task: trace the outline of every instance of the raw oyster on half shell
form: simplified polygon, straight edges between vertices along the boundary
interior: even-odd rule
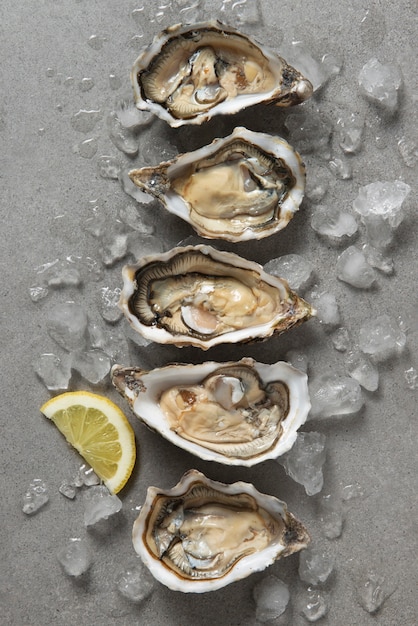
[[[272,103],[282,106],[297,104],[309,98],[313,92],[312,84],[277,54],[235,29],[213,20],[208,22],[189,25],[178,24],[167,29],[155,37],[154,41],[141,52],[132,69],[131,76],[137,108],[151,111],[174,127],[186,124],[199,124],[218,114],[230,114],[259,103]]]
[[[310,540],[307,530],[287,509],[286,504],[272,496],[259,493],[252,484],[241,482],[228,484],[212,481],[196,470],[189,470],[175,487],[169,490],[149,487],[146,500],[133,527],[133,547],[157,580],[176,591],[201,593],[218,589],[266,568],[276,560],[306,548]]]
[[[162,255],[145,257],[135,265],[123,267],[124,284],[120,300],[120,307],[134,329],[141,333],[145,338],[160,343],[173,343],[179,346],[192,345],[205,350],[220,343],[234,343],[265,339],[275,333],[280,333],[310,318],[315,312],[311,306],[290,289],[286,281],[264,272],[261,266],[231,253],[219,251],[209,246],[200,245],[175,248]]]
[[[250,358],[245,358],[240,361],[223,363],[209,362],[198,365],[173,364],[146,372],[138,367],[122,367],[116,364],[112,369],[112,382],[121,394],[127,399],[136,415],[148,426],[176,445],[205,460],[217,461],[224,464],[251,466],[262,461],[280,456],[291,448],[296,438],[298,429],[306,420],[310,407],[307,379],[306,375],[283,361],[271,365],[259,363]]]
[[[284,139],[238,127],[226,138],[214,140],[211,144],[153,167],[145,167],[129,172],[130,179],[142,190],[158,198],[169,211],[189,222],[202,237],[238,241],[261,238],[272,234],[285,227],[298,209],[303,199],[305,184],[305,168],[299,155]]]

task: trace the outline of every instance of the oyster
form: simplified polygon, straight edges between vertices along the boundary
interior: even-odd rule
[[[233,28],[213,20],[208,22],[191,25],[177,24],[160,33],[149,46],[145,47],[132,68],[131,76],[137,108],[151,111],[174,127],[186,124],[200,124],[215,115],[235,113],[244,108],[263,102],[286,106],[301,103],[313,94],[312,84],[277,54],[259,45],[256,41]]]
[[[149,371],[133,367],[122,367],[117,365],[112,368],[112,382],[118,390],[129,402],[135,414],[149,426],[174,444],[203,459],[215,461],[225,464],[251,466],[262,461],[280,456],[290,449],[296,438],[297,430],[306,420],[310,407],[307,379],[306,375],[285,362],[280,362],[270,365],[256,362],[250,358],[245,358],[240,361],[223,363],[209,362],[198,365],[175,364]]]
[[[123,267],[124,284],[120,300],[120,307],[132,326],[146,338],[161,343],[173,343],[179,346],[192,345],[205,350],[220,343],[243,342],[264,339],[275,333],[280,333],[306,320],[315,313],[311,306],[290,289],[285,280],[266,274],[258,264],[242,258],[232,253],[222,252],[205,245],[177,247],[162,255],[146,257],[135,265]]]
[[[171,161],[155,166],[132,170],[129,174],[132,181],[142,190],[158,198],[169,211],[189,222],[201,236],[236,241],[261,238],[272,234],[284,228],[298,209],[302,201],[305,187],[305,168],[299,155],[284,139],[238,127],[229,137],[216,139],[209,145],[190,153],[180,155]]]
[[[152,487],[148,489],[147,498],[133,527],[133,546],[155,578],[173,590],[185,592],[203,592],[215,590],[265,568],[281,557],[287,556],[306,547],[310,540],[307,530],[287,509],[285,504],[276,498],[257,491],[253,485],[242,482],[228,484],[212,481],[196,470],[189,470],[177,485],[169,491]]]

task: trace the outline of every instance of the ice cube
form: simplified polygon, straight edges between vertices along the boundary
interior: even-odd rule
[[[340,116],[337,121],[337,127],[339,131],[340,145],[341,149],[346,153],[351,154],[357,153],[361,149],[364,127],[364,116],[357,112],[346,112]]]
[[[73,302],[69,302],[54,305],[47,314],[46,324],[48,333],[61,347],[70,352],[75,350],[79,350],[84,348],[86,344],[86,335],[88,320],[85,310],[79,305]]]
[[[357,588],[358,599],[360,604],[364,610],[371,614],[376,613],[382,606],[385,601],[393,591],[383,576],[372,570],[370,570],[359,584]]]
[[[290,598],[289,589],[285,583],[273,575],[270,575],[263,578],[253,589],[253,595],[256,606],[256,620],[263,623],[271,621],[276,619],[285,612]]]
[[[117,496],[110,493],[104,484],[98,486],[94,486],[84,493],[84,522],[85,526],[91,526],[103,519],[108,519],[108,517],[115,514],[121,510],[122,506],[122,502]]]
[[[372,286],[376,279],[375,270],[368,264],[364,255],[359,249],[354,246],[350,246],[337,258],[336,270],[338,279],[351,285],[359,289],[366,289]]]
[[[147,136],[142,136],[141,147],[141,155],[145,162],[145,163],[153,166],[163,161],[168,161],[175,157],[178,152],[177,147],[169,142],[166,137],[158,136],[154,134],[147,133]]]
[[[82,225],[85,231],[97,238],[101,236],[105,232],[107,224],[107,220],[106,215],[103,208],[96,204],[90,207],[89,216],[83,221]]]
[[[71,359],[66,355],[59,357],[58,355],[51,353],[45,353],[38,356],[33,363],[34,371],[50,391],[63,391],[67,390],[71,379]]]
[[[331,340],[335,349],[340,352],[345,352],[348,348],[350,344],[350,337],[348,329],[344,327],[340,327],[333,332],[331,336]]]
[[[359,383],[351,377],[343,376],[336,374],[330,375],[323,375],[313,381],[309,386],[312,406],[310,416],[312,418],[325,418],[333,416],[350,415],[358,412],[364,404],[364,401]]]
[[[145,236],[137,232],[133,232],[128,235],[128,248],[131,255],[136,259],[138,259],[144,256],[161,253],[164,249],[163,243],[160,237],[152,236]]]
[[[327,326],[337,326],[340,322],[340,314],[338,305],[334,294],[326,292],[317,292],[315,291],[310,294],[309,300],[316,309],[319,322]]]
[[[323,497],[322,502],[322,511],[320,516],[321,520],[321,529],[327,539],[334,539],[340,537],[342,533],[344,518],[340,499],[329,495]]]
[[[88,570],[91,564],[91,556],[86,541],[77,537],[71,537],[63,547],[58,552],[57,557],[65,573],[69,576],[80,576]]]
[[[113,327],[105,332],[98,324],[91,323],[89,326],[89,333],[90,343],[92,348],[98,348],[102,350],[110,357],[112,361],[121,363],[129,361],[129,350],[126,338],[124,334]]]
[[[29,293],[30,297],[33,302],[37,302],[41,300],[47,296],[49,292],[48,288],[44,285],[40,284],[33,284],[29,289]]]
[[[418,386],[418,374],[417,370],[413,367],[411,367],[404,371],[404,375],[408,388],[412,390],[416,389]]]
[[[116,578],[116,585],[119,592],[126,598],[132,602],[139,603],[146,599],[152,592],[155,587],[155,581],[146,568],[140,563],[138,563],[128,567],[119,573]]]
[[[387,221],[392,228],[397,228],[405,217],[402,208],[404,201],[411,191],[411,187],[399,179],[392,182],[386,181],[378,181],[359,188],[358,194],[353,203],[353,207],[356,212],[360,214],[367,225],[367,218],[372,217],[379,217]]]
[[[330,157],[330,150],[329,145],[331,136],[332,128],[331,122],[317,110],[312,110],[308,112],[293,113],[287,116],[285,121],[285,125],[290,134],[289,141],[291,144],[296,146],[298,150],[304,154],[315,153],[323,158],[328,160]]]
[[[359,74],[358,80],[361,91],[368,99],[381,106],[392,115],[398,108],[398,100],[399,90],[402,84],[402,77],[399,68],[391,65],[382,64],[375,58],[371,58],[363,67]]]
[[[333,559],[324,552],[318,545],[313,545],[300,552],[299,561],[299,577],[305,582],[312,585],[316,585],[325,583],[333,570],[334,564]]]
[[[416,139],[403,136],[398,141],[398,150],[401,157],[406,166],[411,168],[415,167],[418,162],[418,142]]]
[[[337,179],[346,180],[351,179],[353,174],[351,162],[344,158],[334,157],[328,164],[330,170],[334,175]]]
[[[101,245],[99,251],[102,260],[105,266],[110,267],[120,260],[127,254],[128,248],[128,233],[125,233],[125,226],[116,222],[100,236],[100,241]]]
[[[285,356],[285,360],[297,369],[303,372],[307,373],[308,367],[308,357],[302,350],[292,349],[287,352]]]
[[[118,119],[121,126],[125,129],[137,132],[155,120],[155,116],[151,112],[139,110],[136,106],[132,98],[127,98],[121,100],[114,112]],[[143,10],[136,15],[142,20],[144,19]],[[133,10],[132,15],[134,16],[135,12]]]
[[[79,467],[78,474],[83,485],[90,487],[90,486],[94,486],[100,484],[100,480],[94,471],[88,464],[83,464]]]
[[[304,290],[312,277],[313,269],[312,264],[305,258],[297,254],[290,254],[272,259],[264,266],[264,270],[268,273],[286,279],[292,289],[299,290]]]
[[[122,316],[122,310],[118,306],[121,293],[121,288],[117,287],[113,289],[110,287],[105,286],[100,289],[99,310],[104,320],[111,323],[117,322]]]
[[[300,600],[302,605],[302,612],[308,622],[314,623],[326,615],[328,608],[326,595],[321,591],[315,588],[309,587],[303,594]]]
[[[24,495],[23,500],[23,512],[27,515],[31,515],[37,513],[49,500],[47,483],[40,478],[35,478],[30,482],[29,486]]]
[[[401,331],[396,321],[387,314],[383,314],[379,316],[369,320],[360,328],[359,337],[359,345],[362,352],[368,355],[375,362],[381,362],[399,354],[403,351],[406,343],[406,337],[405,333]]]
[[[351,237],[357,232],[358,228],[357,222],[353,215],[345,211],[341,211],[337,209],[323,206],[318,206],[315,211],[311,219],[311,226],[315,232],[322,236],[327,238],[332,243],[339,244],[345,238]]]
[[[305,192],[306,197],[314,203],[319,203],[323,199],[327,192],[329,187],[329,177],[327,171],[321,168],[313,166],[309,170],[309,174],[307,177]]]
[[[360,352],[351,352],[347,354],[346,363],[347,371],[352,378],[356,379],[363,388],[372,392],[378,390],[379,380],[379,373],[376,367],[366,358]]]
[[[323,486],[323,480],[322,467],[325,461],[326,455],[325,445],[326,441],[325,435],[315,432],[298,433],[296,441],[291,450],[276,460],[284,467],[287,474],[296,482],[303,485],[308,496],[311,496],[320,492]]]
[[[123,126],[118,116],[117,112],[113,111],[109,113],[107,120],[107,125],[109,137],[117,149],[131,157],[138,155],[139,145],[139,141],[137,135],[129,128]]]
[[[372,245],[365,243],[362,248],[362,251],[368,263],[373,267],[379,270],[388,275],[392,274],[394,270],[394,263],[392,258],[384,253],[383,251],[375,248]],[[381,239],[379,239],[379,243],[381,243]]]
[[[120,208],[118,215],[122,222],[126,224],[129,228],[139,232],[140,234],[145,235],[151,235],[155,230],[153,225],[148,222],[146,217],[142,214],[140,209],[136,206],[132,204],[128,204]]]
[[[76,489],[75,485],[67,481],[63,481],[60,486],[59,488],[59,492],[65,497],[71,500],[75,498],[76,494]]]
[[[76,577],[80,576],[88,570],[91,564],[91,556],[86,541],[79,538],[70,538],[64,546],[59,551],[57,555],[58,560],[66,574]]]
[[[109,356],[102,351],[97,349],[93,350],[87,350],[73,353],[72,368],[78,372],[82,377],[93,384],[99,384],[104,380],[110,371],[111,363]]]

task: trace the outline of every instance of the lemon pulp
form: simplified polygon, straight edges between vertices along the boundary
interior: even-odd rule
[[[124,486],[132,472],[136,457],[136,451],[134,433],[126,417],[118,406],[103,396],[83,391],[65,393],[57,396],[46,402],[41,408],[41,412],[47,417],[52,420],[66,439],[81,455],[113,493],[117,493]]]

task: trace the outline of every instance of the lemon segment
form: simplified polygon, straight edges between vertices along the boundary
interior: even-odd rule
[[[120,491],[127,481],[132,472],[136,458],[136,449],[134,432],[126,417],[116,404],[102,396],[84,391],[78,391],[65,393],[50,399],[40,409],[45,416],[52,420],[66,439],[81,455],[113,494]]]

